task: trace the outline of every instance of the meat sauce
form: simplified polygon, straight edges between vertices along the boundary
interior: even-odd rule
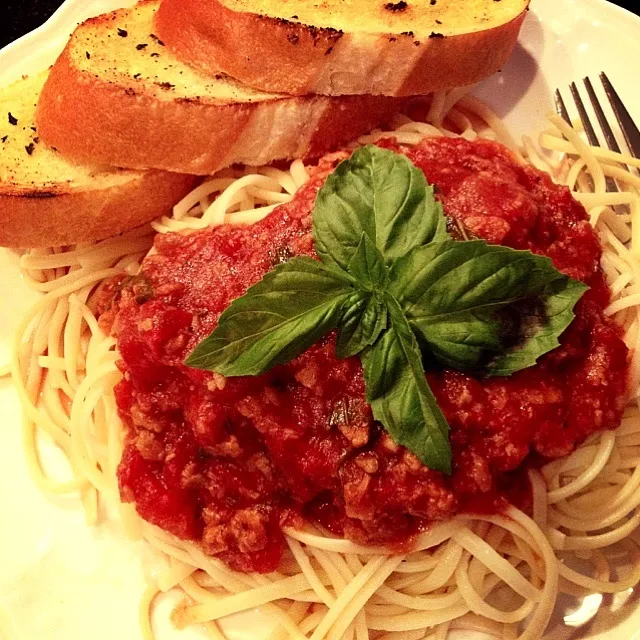
[[[258,377],[227,378],[181,364],[198,342],[212,331],[222,310],[277,264],[295,255],[314,255],[310,216],[317,191],[344,153],[322,159],[309,182],[290,203],[282,205],[261,222],[247,227],[226,226],[189,234],[160,234],[155,241],[156,254],[145,259],[141,276],[121,289],[115,325],[124,377],[115,389],[119,413],[127,428],[126,444],[119,470],[121,494],[144,519],[182,538],[199,542],[207,553],[220,557],[236,570],[267,572],[277,568],[285,545],[282,526],[301,526],[305,519],[361,543],[404,545],[431,521],[447,518],[460,511],[502,509],[522,469],[536,461],[568,455],[589,433],[618,427],[623,409],[627,375],[627,351],[618,328],[603,316],[610,295],[599,267],[601,249],[584,211],[565,188],[554,185],[548,176],[532,168],[520,166],[506,149],[494,142],[430,139],[411,149],[387,140],[380,145],[406,154],[434,186],[448,217],[469,234],[497,243],[549,256],[559,270],[591,286],[577,306],[575,320],[561,338],[561,346],[540,359],[536,366],[505,378],[480,379],[454,371],[427,371],[428,380],[451,427],[454,472],[450,477],[424,467],[414,455],[394,443],[374,420],[366,402],[359,358],[340,360],[335,355],[335,335],[329,335],[290,363]]]

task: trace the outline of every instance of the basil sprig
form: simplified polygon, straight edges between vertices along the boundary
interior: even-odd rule
[[[373,146],[364,146],[339,165],[319,191],[313,213],[313,233],[318,260],[297,256],[270,272],[224,311],[215,330],[195,348],[185,363],[189,366],[214,371],[226,376],[258,375],[299,355],[329,331],[337,328],[337,355],[342,358],[361,355],[367,398],[375,417],[397,443],[406,447],[431,469],[451,473],[451,452],[448,436],[449,427],[425,378],[424,362],[485,376],[510,374],[535,364],[538,358],[559,345],[559,337],[574,318],[573,308],[588,286],[558,272],[549,258],[480,241],[453,241],[446,231],[446,218],[422,172],[404,156]]]

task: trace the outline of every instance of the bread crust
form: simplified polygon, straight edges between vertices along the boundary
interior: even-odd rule
[[[47,71],[25,78],[0,90],[0,110],[4,115],[0,123],[0,245],[21,248],[56,246],[99,240],[140,226],[170,211],[173,205],[195,186],[199,179],[193,176],[154,171],[143,172],[105,167],[92,162],[84,164],[73,163],[43,142],[35,124],[35,105],[47,77]]]
[[[347,96],[339,98],[316,96],[296,97],[258,94],[241,102],[220,101],[214,95],[190,96],[156,89],[163,77],[160,70],[154,86],[139,83],[122,72],[126,60],[119,66],[117,75],[111,75],[85,58],[83,34],[118,24],[120,16],[131,16],[133,11],[144,12],[158,3],[144,3],[134,10],[123,10],[94,19],[81,26],[53,67],[40,96],[36,118],[39,132],[44,141],[72,159],[135,169],[152,168],[191,174],[207,175],[235,163],[258,165],[281,159],[316,157],[388,120],[403,104],[402,99],[371,96]],[[176,61],[171,68],[174,75],[180,62]],[[154,26],[150,22],[144,34]]]
[[[0,246],[15,248],[27,248],[61,246],[104,239],[140,226],[170,212],[173,206],[197,184],[198,177],[157,171],[134,173],[128,181],[117,185],[103,186],[97,181],[94,188],[73,189],[65,185],[0,185]]]
[[[401,96],[424,94],[473,84],[501,69],[511,54],[526,13],[527,0],[517,3],[526,7],[503,24],[473,32],[448,35],[435,31],[417,35],[410,31],[399,33],[344,32],[331,28],[312,26],[288,19],[229,9],[221,0],[164,0],[156,18],[157,32],[177,57],[209,74],[221,69],[244,83],[265,91],[277,91],[297,95],[312,93],[325,95],[370,94]]]

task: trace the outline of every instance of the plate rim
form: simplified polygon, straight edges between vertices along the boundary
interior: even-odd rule
[[[114,10],[117,5],[123,7],[133,3],[129,0],[66,0],[45,23],[17,39],[0,50],[0,86],[9,74],[4,71],[7,66],[11,66],[13,60],[17,64],[24,65],[27,58],[43,54],[43,59],[50,51],[51,55],[48,65],[55,59],[54,50],[73,28],[80,18],[84,19],[104,11]],[[558,4],[570,11],[572,5],[580,4],[583,11],[603,12],[625,22],[633,30],[640,29],[640,17],[628,10],[604,0],[562,0]],[[536,5],[542,6],[545,2],[549,4],[558,2],[556,0],[532,0],[534,14]],[[629,617],[637,619],[636,626],[640,621],[640,609]],[[616,627],[612,627],[608,633],[615,632]]]

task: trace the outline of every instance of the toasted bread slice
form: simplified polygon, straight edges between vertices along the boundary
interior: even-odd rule
[[[198,177],[158,171],[137,171],[116,169],[103,166],[77,164],[62,157],[60,153],[42,142],[34,120],[37,99],[46,78],[46,73],[23,79],[0,91],[0,246],[21,248],[47,246],[58,246],[102,239],[142,225],[164,214],[197,183]]]
[[[311,93],[330,95],[360,94],[409,95],[424,94],[472,84],[501,69],[513,49],[530,0],[410,0],[399,2],[380,0],[289,0],[285,3],[274,0],[164,0],[157,19],[157,33],[175,54],[194,66],[210,74],[220,69],[248,85],[268,91],[281,91],[296,95]]]
[[[39,131],[45,141],[74,158],[133,168],[155,168],[187,173],[208,174],[235,163],[258,165],[280,159],[317,156],[357,136],[390,117],[401,105],[400,99],[369,96],[331,98],[314,96],[299,98],[255,91],[223,75],[207,77],[176,59],[154,33],[154,19],[159,2],[149,0],[129,10],[121,10],[92,19],[80,25],[52,69],[39,101],[37,118]]]

